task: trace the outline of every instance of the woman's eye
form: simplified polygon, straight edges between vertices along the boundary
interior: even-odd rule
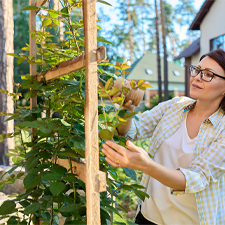
[[[204,72],[204,75],[208,77],[212,77],[214,75],[212,73],[208,72]]]

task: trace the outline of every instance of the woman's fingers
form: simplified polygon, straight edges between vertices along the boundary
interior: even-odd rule
[[[116,150],[119,154],[124,155],[125,151],[127,151],[125,148],[120,145],[119,145],[114,142],[108,140],[104,143],[107,145],[111,148]]]
[[[134,152],[140,152],[140,148],[132,143],[132,142],[128,140],[126,143],[126,145],[128,148],[130,150]]]
[[[110,159],[110,158],[107,157],[105,158],[108,163],[114,167],[120,167],[121,165],[120,166],[120,161],[118,160],[115,162]]]

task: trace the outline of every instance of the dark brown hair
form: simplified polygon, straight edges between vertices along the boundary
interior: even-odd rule
[[[207,56],[209,57],[215,61],[223,68],[223,69],[225,73],[225,51],[221,49],[217,49],[215,50],[214,50],[208,53],[201,56],[200,61]],[[225,97],[224,97],[221,102],[221,107],[225,112]]]

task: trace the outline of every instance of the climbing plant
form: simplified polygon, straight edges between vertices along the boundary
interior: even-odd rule
[[[8,114],[2,111],[1,116],[8,116],[5,122],[15,119],[15,132],[0,135],[0,141],[14,136],[20,140],[20,144],[14,149],[9,149],[7,156],[12,157],[13,167],[3,175],[0,184],[1,189],[7,184],[12,184],[17,179],[22,179],[25,189],[25,193],[12,195],[12,200],[5,201],[0,207],[0,220],[8,218],[7,224],[32,224],[42,220],[42,225],[53,224],[58,224],[60,214],[64,219],[66,224],[86,224],[86,209],[85,184],[73,173],[71,160],[81,162],[85,159],[85,134],[84,125],[85,119],[84,115],[85,97],[85,70],[82,69],[57,79],[46,82],[43,76],[40,83],[28,74],[20,77],[24,82],[15,85],[16,93],[10,93],[6,90],[0,90],[3,93],[11,97],[15,103],[15,112]],[[31,64],[37,63],[39,73],[43,73],[64,61],[69,60],[84,54],[83,20],[71,20],[71,13],[73,8],[79,9],[83,6],[81,1],[69,0],[63,0],[61,12],[56,11],[49,7],[29,6],[21,10],[32,10],[41,9],[45,11],[44,15],[39,15],[42,21],[42,25],[39,31],[30,31],[37,44],[37,57],[29,57],[29,44],[23,47],[20,54],[8,54],[16,58],[19,65],[25,61]],[[105,140],[110,139],[125,147],[126,138],[118,135],[115,128],[126,123],[127,119],[136,115],[120,108],[130,91],[140,88],[144,90],[148,85],[142,80],[137,82],[131,81],[131,90],[126,88],[122,84],[122,89],[114,88],[113,84],[118,75],[122,76],[122,83],[129,67],[127,61],[113,65],[117,72],[113,74],[103,70],[101,66],[111,63],[102,63],[98,66],[99,86],[98,90],[100,103],[98,107],[99,125],[99,147],[100,151]],[[100,169],[107,173],[107,192],[100,193],[101,203],[101,222],[105,225],[107,220],[114,224],[122,224],[114,220],[113,214],[121,215],[121,210],[125,210],[123,206],[118,204],[116,198],[121,190],[133,191],[142,201],[147,195],[140,189],[144,188],[136,182],[136,172],[130,169],[123,168],[124,173],[134,181],[129,185],[118,179],[118,170],[110,166],[105,160],[104,155],[99,151]],[[21,95],[18,91],[22,89],[27,91],[25,95],[27,101],[37,94],[38,100],[37,107],[33,109],[16,104]],[[61,22],[64,26],[64,42],[54,43],[54,36],[48,30],[49,28],[57,30]],[[68,159],[70,166],[69,170],[58,164],[58,159]],[[24,137],[27,133],[34,136],[32,140]],[[17,175],[13,174],[14,169],[22,169]],[[103,38],[97,39],[102,42],[111,43]],[[112,97],[122,91],[121,97]],[[105,104],[105,99],[110,100],[111,104]],[[114,103],[119,104],[118,108],[114,108]],[[31,128],[35,129],[34,134],[31,133]],[[105,1],[98,1],[105,4]]]

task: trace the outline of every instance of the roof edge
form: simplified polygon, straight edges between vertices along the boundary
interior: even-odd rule
[[[210,9],[212,5],[216,0],[205,0],[205,1],[201,7],[199,11],[196,15],[192,23],[189,28],[189,30],[200,30],[200,25],[202,21]]]

